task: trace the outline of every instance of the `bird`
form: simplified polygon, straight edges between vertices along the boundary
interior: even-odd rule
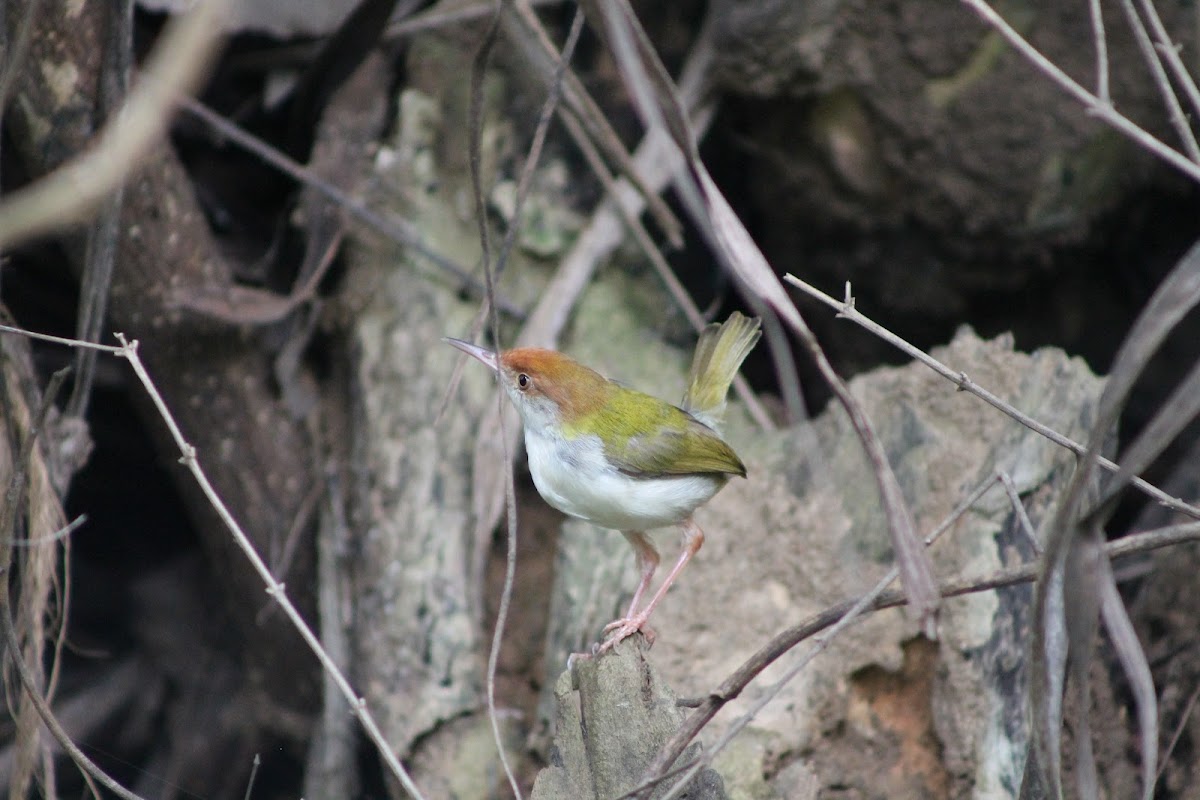
[[[655,634],[647,625],[650,616],[705,539],[693,515],[734,477],[746,477],[746,466],[720,434],[728,389],[742,363],[761,336],[760,321],[735,311],[724,323],[708,325],[699,336],[682,402],[678,406],[615,382],[558,351],[527,346],[498,352],[448,336],[444,341],[482,362],[494,372],[521,417],[529,469],[538,492],[548,504],[569,516],[621,532],[633,548],[640,577],[626,615],[606,625],[593,653],[597,656],[639,631],[652,643]],[[646,531],[678,525],[683,543],[679,557],[649,601],[641,605],[660,563],[660,555]]]

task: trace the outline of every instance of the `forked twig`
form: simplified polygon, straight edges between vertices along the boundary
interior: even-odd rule
[[[1161,97],[1167,108],[1170,121],[1181,141],[1185,152],[1192,161],[1200,164],[1200,149],[1185,113],[1165,68],[1145,26],[1133,5],[1132,0],[1121,0],[1121,4],[1137,45],[1149,70]]]
[[[1098,97],[1083,87],[1034,47],[1010,25],[984,0],[961,0],[1004,38],[1040,72],[1082,104],[1090,114],[1129,138],[1141,147],[1170,164],[1194,180],[1200,181],[1200,166],[1149,133],[1128,118],[1116,111],[1109,100]]]

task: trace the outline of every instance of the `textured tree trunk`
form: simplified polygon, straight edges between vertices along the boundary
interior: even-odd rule
[[[302,609],[312,610],[312,520],[303,513],[305,499],[317,491],[312,444],[301,421],[291,415],[271,382],[273,357],[258,336],[181,310],[182,300],[194,294],[230,291],[234,280],[214,241],[194,196],[191,182],[169,146],[163,142],[142,161],[126,188],[109,308],[112,328],[139,342],[142,359],[216,489],[262,556],[279,568],[276,577],[291,586]],[[95,132],[99,68],[107,19],[106,3],[41,3],[25,68],[18,71],[8,118],[17,150],[29,175],[42,175],[84,149]],[[190,476],[180,467],[174,473],[213,567],[223,582],[221,594],[244,645],[240,650],[249,683],[267,702],[295,710],[311,709],[314,687],[309,670],[279,671],[279,664],[310,663],[301,639],[279,614],[263,615],[266,589]],[[148,428],[160,437],[161,451],[167,459],[178,455],[155,411],[140,392],[136,394]],[[77,272],[82,269],[83,239],[71,234],[62,239]],[[32,4],[11,3],[9,24],[22,20]],[[285,550],[295,555],[286,565],[277,561]]]

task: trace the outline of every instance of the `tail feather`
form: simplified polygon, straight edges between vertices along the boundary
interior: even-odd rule
[[[709,324],[700,335],[694,355],[689,377],[689,385],[682,402],[683,409],[714,429],[718,428],[724,416],[728,389],[742,363],[761,336],[759,318],[749,318],[735,311],[724,324]]]

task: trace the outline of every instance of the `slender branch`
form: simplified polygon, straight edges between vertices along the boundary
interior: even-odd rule
[[[213,487],[198,460],[196,450],[185,438],[138,355],[138,341],[126,339],[123,334],[117,333],[116,338],[122,344],[117,353],[127,360],[168,429],[181,454],[180,462],[191,472],[198,486],[266,586],[267,594],[276,601],[347,700],[382,759],[392,773],[414,800],[420,800],[424,798],[390,747],[366,705],[365,698],[358,696],[341,670],[324,649],[317,637],[286,594],[284,584],[277,581],[260,555]]]
[[[24,691],[39,716],[54,737],[80,768],[89,784],[93,778],[125,800],[142,800],[138,796],[128,791],[105,773],[78,748],[58,722],[42,692],[39,678],[26,663],[19,638],[13,624],[9,583],[12,551],[6,546],[0,549],[0,625],[3,629],[5,651],[10,655]],[[14,465],[0,513],[0,535],[15,540],[16,516],[25,497],[26,476],[39,433],[43,429],[51,407],[69,371],[69,367],[60,370],[53,375],[44,392],[40,407],[31,422]]]
[[[37,688],[32,674],[20,655],[20,647],[10,614],[7,598],[7,577],[3,582],[5,591],[0,599],[0,626],[3,630],[5,648],[11,656],[21,683],[45,725],[71,759],[89,776],[124,800],[144,800],[140,796],[124,788],[109,776],[76,746],[59,722]]]
[[[1097,85],[1096,94],[1099,101],[1105,104],[1111,104],[1109,82],[1110,78],[1106,34],[1101,9],[1100,0],[1089,0],[1089,13],[1093,31],[1093,39],[1096,49],[1097,71]]]
[[[534,133],[517,185],[511,221],[497,255],[495,273],[502,274],[517,238],[533,178],[540,160],[551,122],[559,105],[563,87],[563,81],[583,29],[584,18],[582,10],[577,10],[561,52],[558,56],[553,78],[539,114]]]
[[[125,349],[119,346],[106,345],[98,343],[63,337],[31,331],[16,327],[0,324],[0,333],[11,333],[37,340],[49,342],[76,348],[90,349],[122,356]]]
[[[701,769],[739,733],[818,655],[825,650],[837,635],[860,617],[872,602],[886,590],[900,575],[899,567],[893,565],[871,590],[865,594],[827,631],[816,639],[813,644],[787,671],[775,684],[766,690],[705,754],[698,764],[690,768],[661,800],[673,800],[680,796],[696,773]],[[926,548],[931,545],[954,524],[994,485],[1002,482],[996,474],[981,482],[923,541]],[[647,769],[648,776],[654,774]]]
[[[1131,0],[1122,0],[1121,4],[1137,45],[1150,72],[1157,88],[1167,108],[1170,121],[1181,141],[1184,149],[1192,161],[1200,163],[1200,148],[1182,107],[1156,49],[1148,33]]]
[[[191,97],[182,96],[175,99],[180,108],[192,115],[235,144],[296,181],[318,192],[345,210],[352,216],[392,241],[410,250],[446,272],[480,296],[484,296],[484,288],[478,279],[465,267],[425,245],[419,233],[402,220],[386,218],[273,146],[226,119]],[[502,294],[496,299],[505,313],[521,319],[525,311]]]
[[[57,531],[34,538],[14,538],[0,539],[0,546],[7,547],[35,547],[44,543],[61,541],[67,538],[87,521],[86,515],[80,515]]]
[[[243,800],[251,800],[252,792],[256,778],[261,762],[260,753],[255,753],[252,762],[252,768],[250,776],[248,780],[246,790],[244,794]]]
[[[1087,112],[1132,140],[1138,145],[1170,164],[1194,180],[1200,181],[1200,166],[1150,134],[1114,109],[1111,105],[1089,92],[1038,51],[983,0],[961,0],[999,33],[1040,72],[1086,107]]]
[[[929,367],[956,385],[959,390],[975,395],[1011,418],[1060,446],[1080,456],[1085,454],[1086,448],[1081,444],[1039,422],[977,384],[963,372],[952,369],[859,312],[847,282],[845,301],[839,301],[793,275],[787,274],[783,279],[837,311],[837,316],[855,323]],[[1195,519],[1200,519],[1200,508],[1170,495],[1141,478],[1133,478],[1132,484],[1167,508],[1184,514]],[[1119,471],[1119,465],[1101,456],[1097,462],[1110,473]]]
[[[1031,544],[1035,555],[1040,556],[1042,552],[1042,548],[1027,512],[1020,498],[1015,485],[1010,476],[1007,472],[999,472],[998,475],[1017,515],[1022,530]]]
[[[1173,77],[1184,90],[1194,114],[1200,113],[1200,90],[1180,56],[1180,48],[1173,43],[1153,3],[1149,0],[1139,0],[1139,4],[1157,40],[1156,47],[1166,61]]]
[[[468,162],[486,291],[483,306],[487,314],[493,341],[500,342],[499,318],[494,304],[496,273],[492,262],[490,238],[482,177],[483,85],[487,69],[498,38],[501,21],[510,9],[511,0],[497,0],[493,16],[472,62],[470,77]],[[511,451],[514,443],[507,434],[503,409],[507,404],[502,384],[497,381],[495,395],[500,412],[499,431],[505,468],[503,486],[507,523],[506,592],[502,593],[487,664],[486,695],[489,721],[503,771],[517,800],[522,800],[522,794],[501,735],[495,701],[495,676],[511,599],[511,590],[515,567],[518,534],[515,489]]]
[[[831,627],[848,614],[861,601],[857,598],[833,605],[779,633],[742,664],[733,674],[707,695],[664,746],[646,773],[655,774],[675,760],[723,706],[740,695],[747,685],[786,652],[807,639]],[[1200,522],[1189,522],[1131,535],[1106,544],[1104,551],[1110,559],[1117,559],[1200,539]],[[1033,582],[1037,578],[1039,566],[1036,561],[1000,570],[987,576],[951,580],[940,585],[939,594],[943,599],[956,597]],[[907,603],[902,590],[888,590],[875,597],[864,610],[870,612],[901,606]],[[647,788],[642,785],[625,796],[631,797]]]

